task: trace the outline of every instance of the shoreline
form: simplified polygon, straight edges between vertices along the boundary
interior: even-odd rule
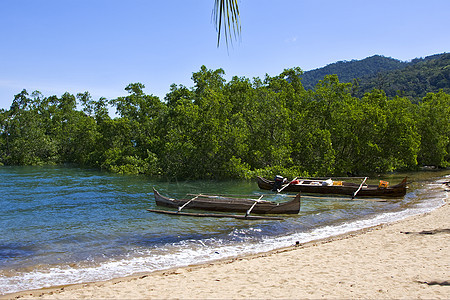
[[[64,298],[70,299],[91,298],[232,298],[385,298],[424,298],[441,299],[450,298],[450,223],[449,188],[447,188],[445,202],[442,206],[430,212],[360,230],[267,252],[184,267],[134,275],[105,281],[60,286],[0,295],[0,299],[14,299],[37,298],[47,299]]]

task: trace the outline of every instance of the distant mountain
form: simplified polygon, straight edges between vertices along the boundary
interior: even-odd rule
[[[396,95],[407,96],[416,100],[421,98],[429,92],[436,92],[442,89],[447,93],[450,93],[450,53],[443,53],[421,58],[414,59],[410,62],[403,62],[399,60],[378,55],[366,58],[362,60],[342,61],[325,66],[325,67],[305,72],[302,76],[302,83],[306,89],[313,89],[319,80],[322,80],[326,75],[337,74],[341,82],[353,82],[355,78],[358,83],[358,88],[355,96],[361,97],[364,93],[369,92],[374,89],[381,89],[385,91],[387,95],[392,97]]]
[[[326,75],[337,74],[341,82],[352,82],[354,78],[359,78],[376,74],[382,72],[400,69],[405,67],[409,64],[396,59],[377,55],[372,56],[362,60],[342,61],[330,64],[324,67],[305,72],[302,77],[302,83],[306,89],[313,89],[320,79],[321,81]]]
[[[437,92],[441,89],[450,94],[450,53],[445,53],[426,57],[422,59],[414,59],[404,68],[387,72],[381,72],[375,75],[360,78],[359,88],[356,96],[361,96],[366,92],[368,92],[375,88],[384,90],[388,96],[392,97],[396,95],[406,96],[414,100],[420,99],[430,92]]]

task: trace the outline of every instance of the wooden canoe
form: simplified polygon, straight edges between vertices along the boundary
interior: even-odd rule
[[[199,194],[189,199],[175,199],[163,196],[155,189],[153,189],[156,203],[159,206],[171,207],[180,209],[181,208],[225,212],[242,212],[247,214],[251,213],[260,214],[298,214],[300,210],[300,194],[290,201],[279,203],[263,200],[248,198],[234,197],[218,195],[207,195]]]
[[[342,195],[362,197],[402,197],[406,194],[407,188],[407,176],[399,184],[391,186],[360,184],[342,181],[303,179],[298,179],[298,181],[286,183],[281,185],[283,192],[291,192],[311,194]],[[260,189],[276,191],[275,181],[257,176],[257,182]]]

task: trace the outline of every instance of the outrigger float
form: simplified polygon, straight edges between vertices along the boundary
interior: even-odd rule
[[[170,211],[155,209],[147,209],[148,211],[158,213],[187,216],[200,217],[232,218],[254,220],[281,220],[284,218],[273,216],[260,216],[250,215],[251,213],[260,214],[299,214],[301,203],[301,197],[299,192],[292,200],[282,203],[278,203],[271,201],[261,200],[264,195],[254,198],[239,196],[213,195],[201,194],[192,195],[193,197],[189,199],[176,199],[163,196],[155,189],[153,189],[155,198],[156,205],[167,207],[177,208],[177,211]],[[246,213],[242,215],[214,213],[195,213],[181,211],[184,209],[193,209],[222,212],[235,212]]]

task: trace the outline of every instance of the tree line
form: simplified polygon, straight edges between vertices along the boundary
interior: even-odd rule
[[[413,103],[406,97],[388,97],[383,90],[373,90],[359,98],[354,96],[352,83],[341,83],[336,75],[327,76],[317,84],[314,90],[306,90],[301,83],[302,71],[298,68],[287,69],[277,76],[261,78],[234,77],[227,83],[223,69],[211,70],[204,66],[192,75],[193,87],[173,84],[164,99],[144,93],[144,84],[130,83],[125,89],[129,95],[109,100],[102,98],[94,100],[88,92],[46,97],[36,90],[30,96],[25,89],[15,97],[9,110],[0,109],[0,164],[9,165],[71,164],[104,169],[112,172],[128,174],[145,174],[176,180],[197,179],[251,178],[257,175],[270,176],[281,174],[288,176],[324,176],[353,174],[357,175],[416,169],[424,165],[450,167],[450,95],[442,91],[427,94],[419,103]],[[109,105],[115,108],[118,116],[112,118],[108,113]]]

